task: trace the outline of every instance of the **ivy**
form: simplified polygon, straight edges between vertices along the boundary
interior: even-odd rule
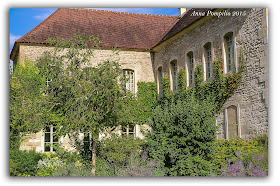
[[[216,133],[218,128],[215,124],[216,118],[226,100],[232,95],[241,82],[243,69],[245,61],[244,56],[243,49],[241,49],[238,71],[224,75],[222,65],[222,57],[213,62],[213,80],[208,82],[203,82],[203,75],[202,64],[197,65],[194,72],[195,78],[194,86],[186,89],[186,81],[185,77],[186,71],[180,70],[177,77],[178,81],[178,90],[175,94],[170,92],[169,77],[163,77],[161,87],[163,88],[162,93],[158,98],[151,111],[152,117],[151,130],[146,137],[147,142],[145,147],[152,159],[156,159],[164,165],[166,174],[172,176],[209,176],[217,174],[214,164],[215,142]]]

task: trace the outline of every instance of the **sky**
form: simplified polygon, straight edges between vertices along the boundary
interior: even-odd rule
[[[44,20],[50,15],[58,9],[56,8],[10,8],[10,53],[11,51],[15,41],[23,36],[39,24]],[[97,9],[108,10],[112,11],[127,12],[133,13],[150,14],[171,15],[178,15],[178,9],[176,8],[94,8]]]

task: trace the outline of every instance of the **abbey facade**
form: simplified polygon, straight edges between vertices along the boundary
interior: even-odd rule
[[[227,100],[215,123],[220,128],[217,138],[231,139],[235,134],[247,140],[254,135],[268,132],[268,8],[222,9],[206,8],[180,9],[180,16],[168,16],[124,13],[98,10],[61,8],[24,36],[16,41],[10,57],[15,63],[22,62],[26,59],[34,61],[47,50],[53,50],[49,48],[46,38],[60,36],[66,39],[78,30],[94,36],[99,36],[102,43],[99,50],[94,50],[94,57],[90,60],[93,66],[100,62],[107,60],[118,60],[129,80],[126,87],[136,94],[138,81],[155,81],[158,86],[158,93],[160,93],[160,81],[162,76],[169,76],[171,91],[176,92],[176,74],[181,69],[186,70],[187,88],[192,87],[194,80],[194,68],[202,62],[205,82],[212,80],[213,61],[222,57],[224,75],[231,73],[234,69],[238,69],[240,52],[242,46],[245,56],[244,75],[240,85],[232,97]],[[52,137],[54,131],[50,128],[45,133],[41,132],[31,135],[23,142],[21,149],[34,149],[38,151],[52,151],[45,148],[47,143],[61,142],[67,149],[72,150],[67,137],[55,141]],[[136,126],[128,126],[126,131],[120,129],[120,133],[143,138],[140,129],[147,126]],[[115,49],[119,50],[118,55],[114,54]]]

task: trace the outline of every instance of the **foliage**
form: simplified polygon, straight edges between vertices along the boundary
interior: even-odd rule
[[[38,162],[38,168],[39,170],[36,176],[52,176],[56,169],[62,166],[63,166],[63,161],[57,157],[58,156],[53,157],[50,155],[51,153],[50,154],[46,154],[44,158]]]
[[[85,176],[92,176],[91,170],[91,166],[87,166],[78,162],[74,163],[75,162],[71,162],[71,163],[63,165],[63,166],[57,168],[55,172],[54,171],[53,176],[57,177],[60,176],[80,176],[78,177]]]
[[[63,40],[59,38],[55,38],[49,39],[50,46],[54,46],[53,51],[45,53],[43,57],[38,60],[37,65],[40,70],[41,75],[45,76],[49,80],[51,80],[50,84],[45,91],[48,96],[46,96],[49,104],[47,107],[48,111],[44,113],[46,117],[45,124],[55,126],[57,130],[56,135],[71,135],[73,139],[77,133],[91,134],[93,142],[92,151],[93,166],[96,158],[96,147],[98,135],[107,127],[114,127],[119,125],[119,110],[124,110],[121,100],[124,98],[125,94],[120,85],[122,70],[117,61],[101,61],[93,67],[89,62],[92,56],[92,51],[100,42],[98,38],[77,33],[73,38],[67,40]]]
[[[108,163],[112,165],[115,173],[116,173],[118,169],[122,167],[127,166],[129,158],[131,157],[133,158],[139,155],[140,153],[140,149],[143,142],[142,140],[138,138],[134,139],[133,136],[127,135],[129,136],[124,135],[120,137],[114,134],[109,138],[105,139],[100,143],[99,150],[99,156],[107,161]]]
[[[197,65],[194,72],[195,78],[194,86],[190,87],[186,90],[185,70],[180,70],[177,77],[178,83],[178,92],[171,94],[168,77],[163,77],[161,87],[163,87],[162,94],[152,110],[153,121],[151,125],[151,132],[147,134],[147,142],[146,149],[149,153],[150,157],[157,160],[164,165],[166,174],[173,176],[181,176],[185,175],[192,176],[207,176],[216,174],[215,166],[212,163],[214,160],[213,154],[215,151],[214,145],[217,128],[215,124],[216,117],[225,101],[233,94],[235,89],[239,86],[242,76],[242,72],[245,61],[243,51],[241,48],[240,63],[239,68],[237,72],[230,73],[225,76],[222,69],[222,58],[213,62],[213,80],[209,82],[203,82],[203,75],[202,64]]]
[[[148,160],[148,158],[147,151],[146,153],[145,151],[141,153],[141,156],[138,156],[134,157],[130,156],[127,166],[119,170],[118,174],[121,176],[135,176],[144,177],[160,176],[164,176],[164,170],[162,166],[155,160]]]
[[[38,171],[36,175],[37,176],[85,176],[89,176],[90,172],[89,167],[90,169],[90,163],[88,162],[83,161],[83,159],[81,155],[75,152],[67,152],[63,147],[59,146],[58,146],[55,153],[49,152],[51,153],[45,153],[43,154],[43,158],[39,161],[37,167],[38,167]]]
[[[157,161],[153,160],[148,160],[147,153],[142,151],[142,146],[144,141],[138,138],[134,139],[133,140],[133,136],[122,136],[112,135],[112,137],[104,140],[100,142],[99,149],[99,154],[96,165],[96,170],[97,176],[163,176],[164,172],[163,169]]]
[[[11,149],[10,152],[10,176],[35,176],[38,170],[37,168],[37,164],[43,157],[43,155],[34,151],[24,151],[13,149]]]
[[[222,139],[215,142],[216,150],[217,150],[214,156],[214,164],[216,164],[217,173],[226,176],[263,176],[268,175],[268,143],[259,143],[259,141],[267,142],[266,135],[263,136],[259,137],[258,136],[258,140],[254,139],[247,141],[240,138],[236,136],[235,139],[226,140]],[[220,169],[222,171],[219,173]]]
[[[42,119],[40,115],[43,111],[42,105],[44,98],[42,93],[42,89],[45,84],[44,77],[39,76],[39,72],[37,68],[33,64],[33,63],[26,60],[24,66],[19,62],[13,71],[10,75],[10,103],[9,107],[10,111],[10,149],[18,149],[22,140],[23,140],[26,135],[40,130],[42,126]]]
[[[215,138],[216,128],[213,124],[215,121],[213,105],[205,101],[200,103],[196,101],[193,97],[185,95],[187,96],[182,99],[167,99],[154,109],[154,122],[151,126],[152,130],[147,137],[147,149],[151,157],[165,164],[167,175],[176,176],[190,175],[191,176],[202,175],[206,176],[210,173],[212,168],[211,163],[211,157],[213,142]]]

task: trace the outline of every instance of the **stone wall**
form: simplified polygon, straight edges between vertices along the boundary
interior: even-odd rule
[[[187,53],[192,51],[194,56],[194,65],[201,63],[205,63],[204,45],[211,41],[212,48],[213,60],[218,59],[219,55],[225,56],[225,45],[224,36],[229,32],[233,32],[234,43],[235,47],[234,54],[235,64],[238,68],[238,61],[240,54],[240,49],[243,45],[246,61],[244,71],[244,75],[241,84],[232,97],[227,100],[221,113],[218,117],[216,124],[221,126],[218,138],[229,137],[224,133],[227,129],[225,124],[227,120],[225,116],[225,109],[234,104],[237,108],[238,133],[240,137],[247,139],[254,134],[263,133],[268,130],[268,59],[267,61],[268,52],[267,35],[268,37],[267,20],[267,9],[263,8],[255,8],[251,9],[238,9],[238,10],[246,11],[246,16],[227,16],[219,17],[213,16],[208,19],[204,18],[199,21],[201,24],[184,34],[184,35],[165,45],[155,52],[154,57],[154,69],[155,77],[157,77],[157,69],[162,66],[163,76],[170,76],[170,61],[177,59],[178,69],[187,69]],[[228,9],[231,13],[237,9]]]

